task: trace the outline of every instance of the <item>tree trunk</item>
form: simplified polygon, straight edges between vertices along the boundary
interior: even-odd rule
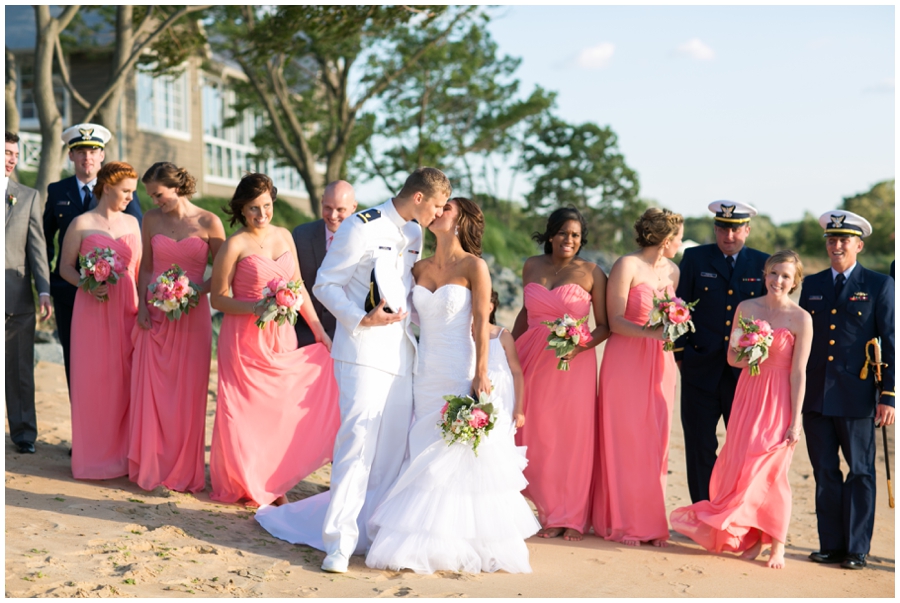
[[[19,132],[20,117],[16,98],[18,82],[15,56],[7,47],[6,52],[6,67],[5,100],[6,104],[5,111],[5,130],[15,133]]]
[[[63,121],[55,100],[53,81],[53,68],[55,44],[62,28],[60,20],[51,17],[49,7],[45,5],[35,5],[36,36],[33,93],[40,124],[40,131],[42,139],[42,149],[36,183],[36,188],[43,196],[49,184],[59,179],[62,163],[62,156],[58,151],[60,147]],[[64,15],[68,15],[67,24],[78,8],[73,11],[66,10]]]
[[[124,161],[127,157],[127,151],[125,143],[125,132],[120,131],[119,111],[124,111],[124,92],[126,87],[124,78],[120,80],[118,84],[114,84],[115,77],[121,68],[125,65],[132,53],[134,44],[133,13],[133,5],[118,5],[117,9],[116,22],[116,48],[110,67],[110,83],[115,85],[114,91],[98,112],[99,122],[110,130],[115,137],[105,149],[106,161]]]

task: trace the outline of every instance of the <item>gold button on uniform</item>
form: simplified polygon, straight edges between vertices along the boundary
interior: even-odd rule
[[[708,287],[704,287],[704,291],[708,291]]]
[[[726,341],[730,340],[729,339],[729,336],[725,336],[724,339]]]
[[[728,295],[733,295],[733,290],[729,289],[728,291]]]
[[[830,340],[829,343],[829,345],[835,345],[835,340]]]
[[[834,359],[834,357],[833,356],[829,356],[828,359],[828,361],[833,361]]]
[[[815,310],[811,310],[811,314],[815,314]]]
[[[730,326],[731,325],[731,321],[729,320],[725,322],[726,326]]]
[[[732,310],[732,306],[731,305],[727,305],[729,306],[726,306],[726,310],[728,311]]]
[[[755,292],[751,292],[751,296],[755,296]]]
[[[836,326],[835,328],[835,325],[831,324],[833,325],[830,325],[830,329],[833,330],[835,330]]]
[[[837,310],[836,309],[832,309],[831,312],[831,314],[836,314],[837,312]]]

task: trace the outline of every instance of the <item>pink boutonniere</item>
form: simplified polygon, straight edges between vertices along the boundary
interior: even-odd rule
[[[17,202],[17,198],[16,197],[12,195],[8,195],[7,198],[11,206],[15,206]]]

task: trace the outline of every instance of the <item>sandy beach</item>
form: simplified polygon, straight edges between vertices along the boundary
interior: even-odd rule
[[[492,574],[470,575],[448,572],[428,576],[368,569],[361,557],[353,556],[347,575],[328,575],[318,569],[325,554],[307,547],[291,545],[270,536],[253,520],[254,509],[210,502],[207,491],[192,495],[163,491],[145,492],[124,478],[102,481],[74,481],[68,455],[71,427],[63,366],[41,361],[36,368],[39,437],[35,455],[19,455],[6,435],[6,597],[174,597],[283,597],[893,597],[895,592],[894,513],[888,506],[881,435],[877,436],[878,497],[875,529],[868,569],[855,571],[809,563],[807,555],[818,548],[814,507],[814,480],[804,441],[796,448],[790,478],[793,494],[793,515],[787,544],[786,569],[768,570],[761,559],[749,563],[729,554],[710,555],[688,539],[674,533],[667,549],[644,546],[633,548],[588,535],[579,543],[533,538],[528,541],[533,573],[528,575]],[[683,438],[677,402],[672,432],[667,496],[668,511],[689,503],[684,464]],[[296,500],[327,488],[330,469],[327,465],[294,488],[287,497]],[[207,444],[211,436],[215,405],[215,376],[212,372],[207,423]]]

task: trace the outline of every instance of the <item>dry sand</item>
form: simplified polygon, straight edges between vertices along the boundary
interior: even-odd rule
[[[42,362],[36,367],[37,401],[40,434],[35,455],[16,454],[6,433],[6,597],[212,596],[425,597],[694,597],[893,597],[895,592],[894,513],[888,506],[881,439],[878,435],[878,498],[874,538],[867,570],[853,571],[810,563],[805,557],[818,547],[814,509],[814,481],[804,442],[797,447],[792,466],[793,512],[784,570],[767,570],[763,561],[745,562],[730,554],[710,555],[686,538],[674,533],[670,548],[629,547],[590,536],[578,543],[533,538],[528,541],[533,573],[528,575],[493,574],[469,575],[447,572],[428,576],[367,569],[361,557],[353,557],[348,575],[334,576],[319,570],[324,554],[307,547],[291,545],[270,536],[253,520],[253,509],[210,502],[207,491],[195,496],[165,491],[145,492],[124,478],[102,481],[75,481],[71,476],[68,453],[71,427],[63,366]],[[671,441],[668,510],[689,503],[684,466],[683,438],[676,404]],[[329,469],[324,467],[287,494],[292,501],[327,488]],[[209,441],[214,413],[215,373],[212,374],[207,424]]]

